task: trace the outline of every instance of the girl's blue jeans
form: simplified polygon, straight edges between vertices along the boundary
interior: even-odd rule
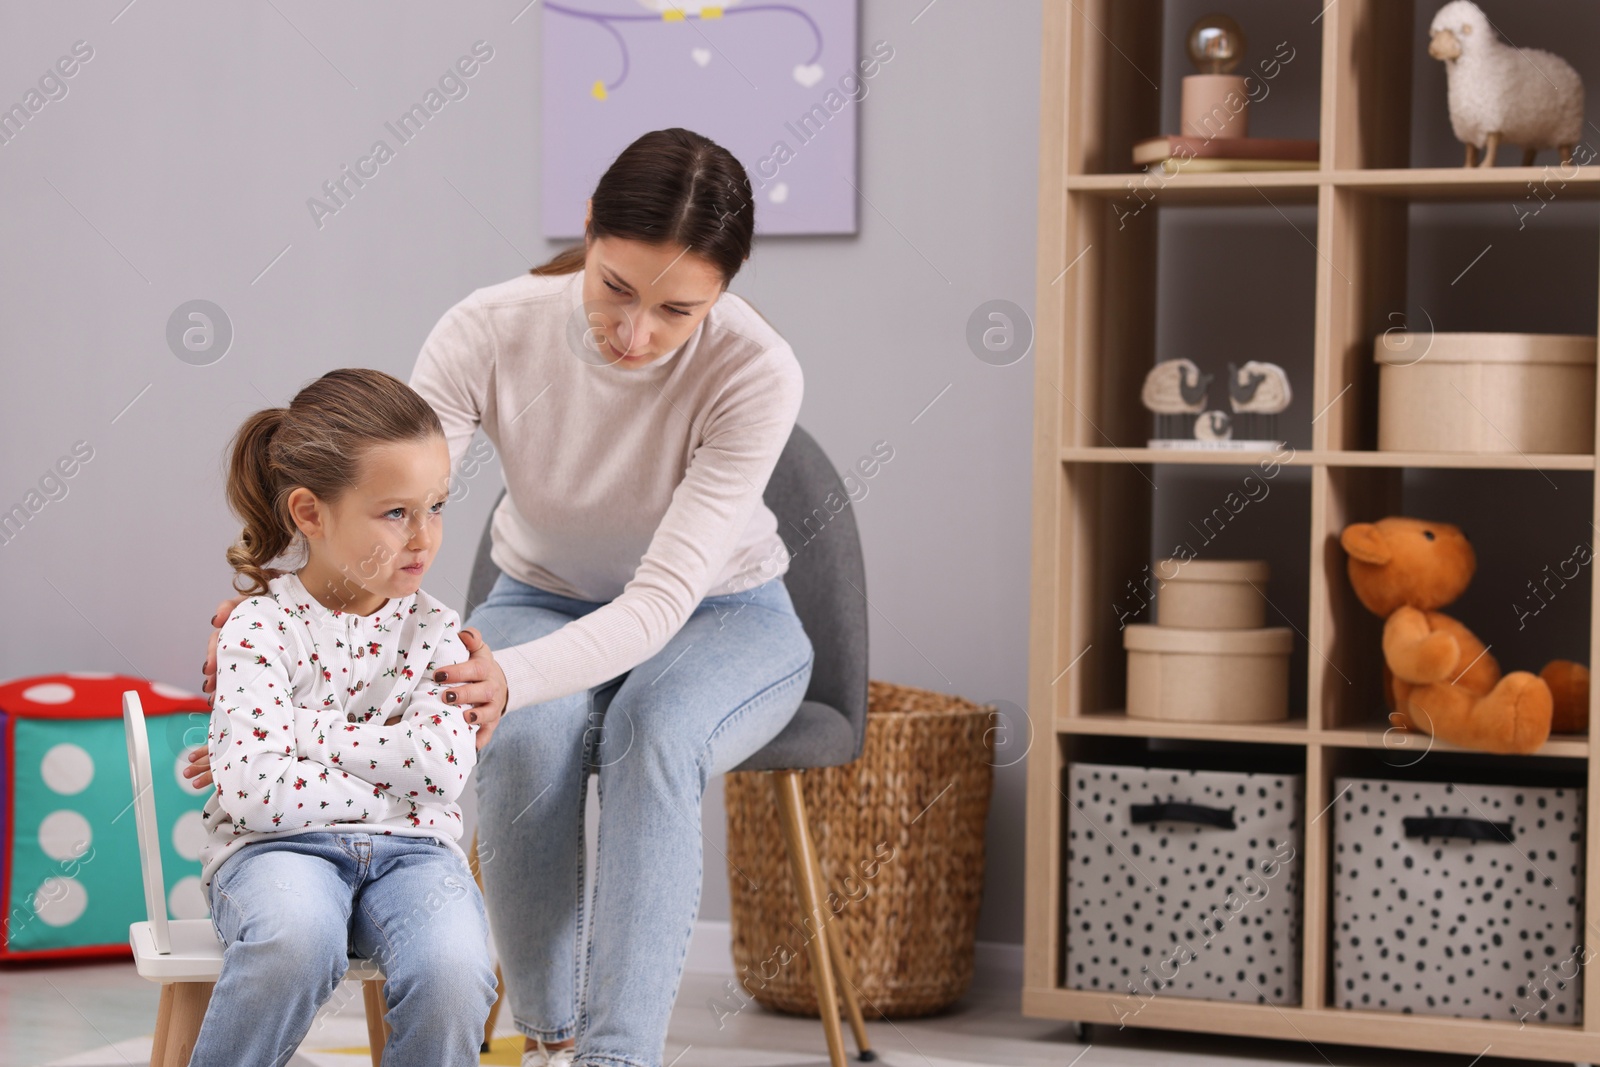
[[[515,1027],[548,1043],[577,1037],[578,1064],[614,1067],[659,1067],[700,896],[702,873],[701,799],[707,783],[765,746],[791,720],[809,685],[814,652],[780,575],[742,593],[705,597],[663,649],[618,678],[574,695],[508,710],[478,760],[479,863]],[[603,605],[543,591],[502,574],[468,621],[496,651],[533,640]],[[600,805],[592,922],[585,923],[585,804],[589,773],[598,773]],[[595,695],[609,689],[615,693],[603,715],[596,712]]]
[[[222,967],[193,1052],[189,1067],[237,1067],[285,1064],[308,1035],[320,1006],[339,988],[360,997],[358,985],[339,986],[351,954],[372,959],[385,972],[386,1019],[393,1028],[382,1058],[383,1067],[465,1067],[478,1064],[485,1022],[497,992],[482,897],[464,861],[446,845],[434,838],[349,832],[306,832],[244,845],[214,872],[210,893],[213,925],[225,947]]]

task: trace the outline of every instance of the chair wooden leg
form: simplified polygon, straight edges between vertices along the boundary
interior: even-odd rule
[[[163,987],[162,1004],[158,1011],[158,1030],[156,1044],[161,1054],[160,1067],[187,1067],[196,1043],[213,988],[213,983],[207,982],[170,983]]]
[[[366,1019],[369,1036],[369,1048],[373,1067],[380,1067],[384,1048],[391,1032],[391,1028],[385,1017],[387,1006],[383,990],[384,980],[364,980],[362,984],[364,997]]]
[[[160,996],[151,1052],[150,1067],[164,1067],[164,1049],[169,1028],[174,995],[171,984],[161,984],[160,989]]]
[[[807,943],[816,986],[819,1010],[825,1033],[832,1067],[847,1067],[833,971],[825,930],[828,917],[823,899],[820,877],[805,815],[800,772],[791,770],[773,771],[780,818],[788,846],[794,880],[803,910],[810,922]]]
[[[876,1053],[871,1049],[852,973],[843,949],[842,938],[836,923],[830,921],[826,927],[829,950],[842,997],[858,1049],[858,1060],[869,1062],[876,1059]],[[815,865],[821,870],[820,860]]]

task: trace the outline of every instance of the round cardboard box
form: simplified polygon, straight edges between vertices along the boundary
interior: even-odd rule
[[[1389,451],[1588,454],[1595,450],[1596,336],[1510,333],[1391,333],[1382,334],[1375,342],[1374,359],[1379,365],[1378,450]]]
[[[1161,582],[1157,598],[1157,625],[1196,629],[1259,629],[1265,625],[1265,587],[1271,571],[1265,560],[1182,560],[1171,558],[1158,561],[1152,571]]]
[[[1197,722],[1266,722],[1288,718],[1288,665],[1293,639],[1290,628],[1278,627],[1243,630],[1204,630],[1175,628],[1132,623],[1124,629],[1124,646],[1128,653],[1127,710],[1128,718]]]

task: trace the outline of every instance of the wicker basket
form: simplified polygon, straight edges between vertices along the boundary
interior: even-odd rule
[[[867,1018],[922,1016],[945,1008],[965,992],[973,975],[975,934],[984,876],[985,827],[992,785],[992,731],[994,707],[920,689],[871,681],[865,746],[862,758],[848,766],[807,771],[802,778],[807,817],[822,864],[825,890]],[[759,1004],[775,1010],[817,1016],[818,1010],[801,910],[780,825],[770,775],[756,772],[728,774],[725,782],[734,966],[739,982]]]

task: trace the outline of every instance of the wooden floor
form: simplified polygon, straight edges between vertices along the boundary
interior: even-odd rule
[[[872,1038],[886,1067],[1074,1067],[1214,1067],[1222,1064],[1403,1067],[1467,1067],[1462,1056],[1391,1053],[1342,1046],[1125,1030],[1107,1026],[1089,1027],[1083,1044],[1074,1042],[1072,1029],[1053,1022],[1023,1018],[1018,1012],[1020,976],[983,978],[956,1009],[939,1017],[910,1021],[868,1021]],[[155,989],[135,976],[131,964],[78,964],[53,968],[37,965],[0,967],[0,1064],[22,1067],[125,1067],[148,1062],[156,1001]],[[816,1021],[780,1016],[752,1007],[728,1019],[721,1030],[706,1004],[723,993],[723,976],[687,974],[674,1014],[664,1063],[677,1067],[827,1067],[822,1030]],[[358,995],[331,999],[289,1067],[366,1067],[365,1028]],[[505,1021],[494,1051],[483,1057],[484,1064],[518,1064],[520,1040]],[[1471,1067],[1498,1067],[1517,1062],[1484,1055]]]

